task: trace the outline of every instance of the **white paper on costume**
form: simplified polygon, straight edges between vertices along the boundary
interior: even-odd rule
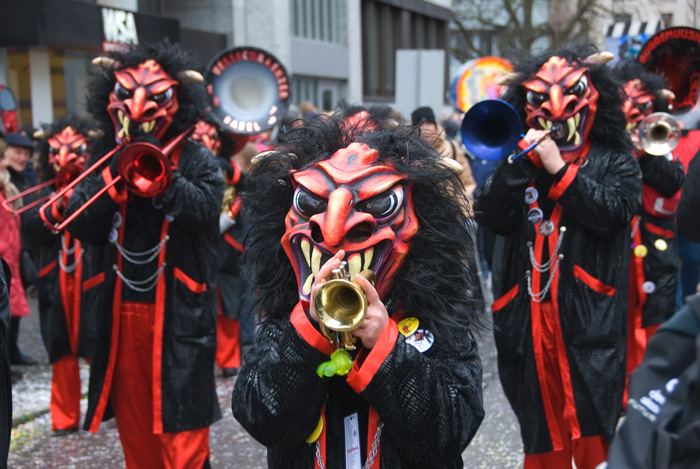
[[[346,462],[345,469],[361,469],[361,450],[359,436],[358,416],[356,412],[344,418],[345,440],[345,450],[346,454],[345,458]]]

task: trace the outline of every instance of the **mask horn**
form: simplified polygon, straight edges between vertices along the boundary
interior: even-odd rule
[[[104,56],[98,56],[92,60],[92,64],[100,67],[106,70],[111,71],[116,63],[116,60],[112,58]]]
[[[496,80],[497,84],[503,86],[510,86],[516,83],[519,79],[519,74],[517,73],[511,72],[502,76]]]
[[[42,139],[46,137],[45,133],[43,129],[37,129],[32,135],[33,138],[36,139]]]
[[[202,74],[194,70],[186,70],[177,74],[178,79],[182,85],[188,85],[196,83],[200,83],[204,81],[204,78]]]
[[[606,51],[601,51],[603,52],[594,53],[589,56],[583,61],[588,64],[601,65],[605,64],[614,58],[614,54],[610,52]]]
[[[667,89],[662,89],[659,93],[660,97],[669,101],[675,100],[675,94],[671,91]]]
[[[457,175],[459,175],[463,172],[463,168],[461,164],[455,160],[451,158],[444,157],[439,160],[438,165],[443,167],[453,172]]]

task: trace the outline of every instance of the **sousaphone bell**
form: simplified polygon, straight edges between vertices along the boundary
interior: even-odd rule
[[[331,278],[319,288],[313,301],[323,335],[333,344],[337,343],[347,350],[354,350],[356,338],[350,333],[361,325],[366,316],[368,304],[365,293],[359,285],[350,280],[350,275],[347,269],[347,264],[344,260],[340,266],[332,271]],[[374,285],[375,279],[374,273],[369,268],[359,273]]]
[[[276,57],[264,50],[247,46],[224,49],[214,57],[206,68],[205,81],[211,116],[227,132],[242,135],[255,135],[270,129],[285,115],[291,98],[290,81],[286,70]]]

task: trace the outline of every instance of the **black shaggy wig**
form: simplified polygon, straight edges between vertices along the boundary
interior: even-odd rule
[[[474,263],[474,247],[461,206],[464,196],[460,181],[452,171],[441,165],[439,155],[419,137],[417,129],[403,126],[388,130],[360,133],[356,129],[347,129],[337,120],[324,116],[304,119],[304,126],[291,132],[284,144],[252,167],[248,182],[248,189],[243,195],[243,203],[251,228],[245,243],[244,263],[257,298],[253,312],[263,318],[278,319],[289,315],[298,300],[298,288],[293,268],[280,242],[285,231],[285,217],[292,205],[293,191],[289,173],[304,169],[330,157],[337,151],[356,141],[378,150],[381,161],[389,161],[413,183],[412,194],[419,227],[404,263],[397,275],[392,292],[384,300],[386,304],[403,306],[405,316],[412,316],[425,321],[442,337],[453,338],[467,328],[471,333],[478,329],[483,305]]]
[[[42,125],[44,137],[41,138],[37,146],[38,159],[35,163],[39,166],[36,168],[42,182],[55,178],[55,173],[48,163],[49,149],[48,138],[59,133],[68,126],[72,127],[79,133],[86,137],[88,144],[88,152],[91,152],[91,133],[93,133],[93,129],[88,121],[82,119],[74,115],[70,114],[59,118],[50,124]]]
[[[646,70],[643,65],[635,60],[626,60],[619,63],[614,70],[616,77],[624,84],[632,80],[638,79],[641,81],[642,87],[654,95],[654,101],[653,112],[669,112],[669,101],[661,92],[667,88],[666,80],[661,76]]]
[[[598,52],[597,48],[592,45],[570,45],[558,50],[553,50],[532,58],[525,58],[515,64],[513,72],[518,75],[517,79],[510,80],[502,98],[512,104],[518,112],[524,127],[523,131],[527,131],[525,110],[526,100],[526,91],[522,84],[532,78],[543,65],[552,57],[561,57],[572,63],[578,63],[588,68],[591,82],[598,92],[599,96],[594,121],[589,138],[593,141],[617,151],[630,151],[632,145],[627,134],[625,117],[621,109],[623,102],[621,91],[621,83],[614,75],[607,65],[584,63],[587,57]]]
[[[178,45],[172,44],[167,38],[159,42],[143,44],[135,47],[124,53],[114,52],[103,54],[116,60],[114,71],[135,66],[151,58],[160,65],[166,73],[176,80],[178,73],[187,70],[200,70],[199,65],[184,51]],[[115,146],[115,137],[114,126],[107,110],[110,94],[114,88],[116,80],[113,72],[108,71],[101,67],[96,66],[91,68],[90,72],[93,77],[88,87],[87,109],[95,120],[95,124],[103,133],[102,137],[95,142],[92,157],[92,161],[101,156]],[[166,142],[186,130],[202,116],[207,105],[204,85],[199,82],[185,85],[179,84],[176,88],[176,93],[179,105],[178,110],[164,138]]]

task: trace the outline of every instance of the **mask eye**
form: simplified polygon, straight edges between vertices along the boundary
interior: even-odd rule
[[[526,95],[527,102],[533,106],[538,107],[548,100],[548,95],[532,91],[528,91]]]
[[[583,95],[586,90],[588,86],[588,80],[586,76],[587,75],[583,75],[580,80],[567,91],[567,93],[575,95],[579,97]]]
[[[640,111],[643,112],[648,111],[652,106],[652,102],[650,101],[648,101],[644,103],[639,103],[634,106]]]
[[[86,150],[87,146],[84,142],[83,144],[73,150],[73,154],[74,152],[77,156],[81,156],[84,152]]]
[[[59,153],[59,149],[51,146],[50,145],[49,150],[50,154],[55,155]]]
[[[315,214],[325,212],[327,205],[327,201],[324,199],[313,194],[307,190],[301,187],[298,187],[295,192],[293,202],[294,208],[302,215],[307,218],[309,218]]]
[[[370,214],[378,221],[383,221],[396,215],[396,214],[402,206],[403,200],[403,192],[402,187],[397,185],[390,190],[366,200],[358,203],[357,208],[359,211]]]
[[[173,94],[173,90],[172,88],[168,88],[165,92],[157,94],[152,96],[152,98],[157,104],[161,105],[167,102],[172,98]]]
[[[117,81],[115,85],[114,91],[115,95],[118,99],[123,100],[128,98],[131,96],[131,92],[124,87],[121,83]]]

